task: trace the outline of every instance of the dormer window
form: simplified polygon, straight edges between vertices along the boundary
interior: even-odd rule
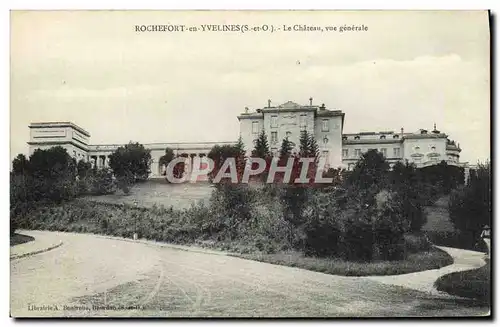
[[[399,138],[399,134],[398,136],[397,134],[393,136],[394,139],[398,139]]]
[[[343,140],[347,140],[348,139],[347,136],[343,136],[342,139]]]
[[[435,152],[436,148],[437,147],[433,146],[431,147],[431,151]]]
[[[381,139],[386,139],[386,136],[385,135],[381,135],[380,138]]]
[[[359,140],[361,138],[359,136],[355,136],[354,138],[355,140]]]

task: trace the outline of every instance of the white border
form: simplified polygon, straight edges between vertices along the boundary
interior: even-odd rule
[[[17,1],[3,0],[0,5],[2,9],[1,14],[3,25],[0,33],[4,51],[1,51],[2,73],[2,98],[4,105],[1,111],[0,128],[2,147],[2,160],[0,160],[3,186],[1,199],[2,213],[3,235],[8,236],[9,178],[7,172],[10,168],[9,141],[9,36],[9,10],[30,9],[112,9],[116,10],[123,9],[213,9],[239,10],[246,9],[271,10],[304,9],[357,9],[414,10],[418,9],[439,10],[471,10],[492,9],[497,15],[500,11],[500,0],[454,1],[419,0],[411,1],[376,1],[364,0],[326,1],[312,0],[297,2],[284,1],[280,3],[272,3],[268,0],[226,1],[219,0],[205,1],[201,0],[195,1],[191,0],[174,2],[148,0],[134,1],[126,0],[116,1],[94,0],[81,0],[69,2],[52,0],[41,3],[37,1]],[[1,300],[2,316],[2,326],[14,324],[14,319],[7,318],[9,314],[9,296],[10,284],[8,279],[10,269],[6,253],[2,262],[2,278],[4,285]],[[464,321],[448,321],[447,323],[457,324],[468,323]],[[36,324],[51,325],[53,321],[47,322],[40,321]],[[337,326],[349,323],[332,321]],[[498,153],[498,143],[494,141],[496,153]],[[493,91],[498,95],[498,83]],[[9,251],[9,245],[5,244],[4,251]],[[414,320],[409,324],[418,324],[419,320]],[[496,32],[494,45],[499,40]],[[495,222],[493,235],[498,230]],[[104,325],[105,322],[93,322],[98,325]],[[135,325],[134,320],[125,324]],[[494,203],[498,203],[497,192]],[[9,238],[5,237],[5,242],[9,243]],[[61,324],[66,325],[72,322],[68,321]],[[359,323],[369,323],[369,321],[360,321]],[[437,321],[439,325],[445,321]],[[498,27],[498,16],[496,21]],[[498,132],[494,131],[496,137]],[[30,325],[35,323],[24,323]]]

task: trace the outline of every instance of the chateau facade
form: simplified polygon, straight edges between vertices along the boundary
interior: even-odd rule
[[[251,112],[247,109],[237,117],[240,123],[240,134],[249,156],[260,131],[264,131],[267,135],[271,151],[274,155],[278,155],[282,140],[286,137],[294,144],[294,151],[298,151],[300,133],[303,129],[315,136],[320,150],[320,156],[324,158],[328,167],[352,169],[362,153],[375,148],[383,154],[391,165],[399,161],[408,161],[422,167],[437,164],[443,160],[452,165],[465,167],[467,172],[467,163],[460,163],[460,147],[445,134],[435,128],[431,131],[421,129],[414,133],[386,131],[374,132],[343,133],[345,114],[340,110],[328,110],[324,104],[320,106],[313,105],[311,97],[309,105],[300,105],[290,101],[274,107],[268,100],[268,106]],[[90,133],[71,122],[42,122],[29,124],[30,132],[29,150],[30,156],[37,148],[46,149],[58,145],[64,147],[75,160],[86,160],[99,167],[108,167],[110,154],[124,144],[90,144]],[[147,143],[143,145],[152,152],[151,177],[161,177],[164,169],[158,162],[164,154],[167,147],[173,149],[175,155],[182,155],[190,159],[196,156],[206,156],[214,145],[231,145],[235,142],[166,143]]]
[[[259,133],[263,130],[267,135],[271,150],[274,155],[278,155],[282,140],[286,137],[296,145],[294,151],[298,151],[300,133],[304,130],[314,135],[319,147],[321,157],[325,158],[327,165],[332,168],[342,167],[348,169],[352,169],[363,153],[373,149],[380,151],[391,165],[399,161],[409,161],[419,167],[423,167],[436,164],[444,160],[451,165],[462,166],[466,163],[460,163],[460,147],[445,134],[437,130],[435,125],[432,131],[422,129],[413,133],[405,133],[403,129],[398,133],[391,131],[348,133],[344,134],[343,130],[345,114],[339,110],[328,110],[325,105],[317,106],[313,105],[311,97],[309,105],[305,106],[289,101],[274,108],[268,100],[268,107],[251,112],[247,110],[238,116],[240,123],[240,133],[244,143],[247,147],[247,155],[249,155]]]

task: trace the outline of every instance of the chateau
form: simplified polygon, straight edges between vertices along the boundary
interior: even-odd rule
[[[270,148],[274,155],[278,155],[282,140],[286,137],[295,145],[294,151],[298,151],[299,138],[302,130],[315,135],[321,154],[330,168],[342,167],[351,170],[362,154],[371,149],[376,149],[384,155],[391,165],[398,161],[407,161],[415,163],[418,168],[436,164],[444,160],[451,165],[467,167],[467,163],[461,163],[459,159],[461,150],[459,145],[449,139],[447,135],[435,128],[431,131],[423,129],[413,133],[388,131],[349,133],[343,133],[345,114],[340,110],[328,110],[324,104],[320,106],[313,105],[311,97],[308,105],[301,105],[290,101],[273,107],[269,99],[267,107],[250,112],[247,108],[237,117],[240,123],[240,134],[249,156],[260,131],[264,131],[268,137]],[[38,148],[45,149],[58,145],[63,147],[77,160],[89,161],[100,167],[108,166],[110,154],[124,144],[90,144],[90,133],[71,122],[42,122],[30,124],[30,136],[29,147],[30,155]],[[176,155],[182,155],[191,159],[196,156],[205,156],[214,145],[235,144],[235,142],[169,143],[143,143],[146,148],[150,149],[152,158],[151,177],[160,177],[164,169],[159,163],[159,158],[163,156],[167,147],[173,149]]]

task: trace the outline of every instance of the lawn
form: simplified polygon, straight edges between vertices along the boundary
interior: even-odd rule
[[[441,232],[446,233],[454,232],[455,228],[452,223],[449,216],[448,204],[449,200],[449,196],[443,196],[438,199],[432,206],[428,206],[423,209],[427,217],[427,222],[422,228],[423,231]]]
[[[490,285],[491,271],[489,259],[486,265],[477,269],[453,273],[440,277],[435,283],[436,288],[440,291],[443,291],[453,295],[464,297],[473,298],[490,304],[490,300],[491,284]]]
[[[336,258],[330,258],[308,257],[299,252],[291,252],[271,254],[238,254],[237,256],[247,259],[259,261],[274,264],[301,268],[310,270],[334,275],[351,276],[369,276],[396,275],[427,270],[440,268],[449,265],[453,263],[453,259],[445,252],[436,248],[432,248],[431,250],[427,251],[409,254],[405,260],[393,261],[358,262],[346,261]]]
[[[114,194],[97,196],[87,196],[83,199],[100,202],[116,204],[128,204],[133,205],[135,201],[140,207],[151,207],[156,204],[157,206],[162,205],[166,208],[171,206],[175,209],[181,209],[190,207],[193,202],[202,201],[208,203],[213,187],[207,182],[191,183],[171,184],[163,180],[152,180],[142,183],[135,184],[132,188],[130,193],[126,195],[119,191]]]

